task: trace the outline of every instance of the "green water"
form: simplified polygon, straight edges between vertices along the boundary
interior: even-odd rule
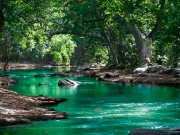
[[[127,135],[130,129],[139,128],[149,128],[153,129],[170,128],[174,128],[180,125],[180,89],[168,87],[146,86],[140,85],[126,86],[122,86],[116,83],[106,83],[99,82],[94,78],[83,77],[79,76],[73,77],[67,77],[70,79],[82,82],[79,86],[70,88],[60,87],[57,84],[58,80],[63,78],[56,77],[52,78],[48,77],[40,78],[35,78],[34,74],[44,74],[57,72],[63,70],[58,68],[47,69],[21,70],[11,70],[4,73],[6,74],[10,74],[12,78],[16,79],[20,82],[17,84],[11,85],[8,89],[15,91],[21,94],[32,95],[40,95],[67,98],[68,101],[53,107],[57,111],[66,111],[69,115],[69,119],[61,120],[44,121],[36,122],[30,125],[24,125],[0,128],[0,135]],[[47,83],[50,85],[44,86],[38,86],[38,83]]]

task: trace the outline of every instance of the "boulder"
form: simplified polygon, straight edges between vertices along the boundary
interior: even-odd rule
[[[119,77],[120,76],[116,73],[106,72],[104,77],[107,78]]]
[[[172,73],[175,74],[180,74],[180,69],[174,68],[173,70],[172,68]]]
[[[100,67],[105,67],[106,65],[107,64],[100,63]]]
[[[91,68],[98,68],[98,64],[96,63],[91,63],[91,65],[90,63],[88,67]]]
[[[180,127],[177,127],[172,130],[174,131],[180,131]]]
[[[164,69],[161,65],[152,65],[154,66],[149,66],[146,70],[146,72],[151,73],[155,73],[160,71]]]
[[[148,68],[144,67],[138,67],[140,68],[136,68],[134,71],[134,73],[142,73],[146,72],[146,69]]]
[[[104,76],[99,76],[98,79],[98,81],[104,81]]]
[[[59,80],[58,85],[59,86],[76,86],[80,84],[81,82],[69,80],[70,79],[65,79],[63,80]]]
[[[159,74],[172,74],[173,70],[174,69],[161,69],[163,70],[159,71]]]
[[[42,67],[50,68],[54,66],[51,65],[45,65]]]
[[[130,131],[128,135],[180,135],[180,131],[176,130],[161,130],[147,129],[134,129]]]

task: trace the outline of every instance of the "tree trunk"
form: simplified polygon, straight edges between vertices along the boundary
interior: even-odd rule
[[[129,22],[128,24],[128,26],[129,24],[128,29],[133,36],[134,36],[136,44],[137,49],[140,62],[140,65],[143,65],[148,59],[148,62],[151,62],[152,55],[151,51],[147,46],[147,44],[151,43],[151,45],[156,36],[158,28],[160,27],[162,21],[162,17],[160,15],[156,16],[156,17],[156,25],[155,23],[154,27],[148,35],[146,39],[143,41],[142,35],[140,31],[133,23]],[[165,4],[166,1],[164,0],[159,0],[160,7],[159,11],[164,12]],[[128,18],[132,18],[131,14],[127,12],[125,12],[125,16]]]
[[[110,55],[108,56],[112,57],[110,59],[112,60],[112,64],[118,66],[119,62],[118,64],[118,61],[115,50],[113,49],[115,49],[113,44],[112,43],[109,39],[105,31],[104,25],[101,21],[100,30],[101,28],[101,32],[103,36],[103,38],[107,45],[109,49],[108,48]],[[102,19],[98,14],[98,12],[96,6],[96,1],[94,0],[92,0],[91,3],[94,10],[96,14],[96,18],[99,20],[103,20]]]
[[[4,2],[5,1],[1,0],[0,3],[0,32],[2,32],[4,26],[5,20],[4,16],[2,10],[3,12],[3,8],[4,4],[3,6]]]
[[[11,42],[11,40],[7,35],[6,37],[5,35],[3,44],[1,48],[1,52],[2,56],[1,54],[2,59],[1,57],[2,62],[4,62],[4,67],[3,67],[5,71],[8,67],[9,59],[9,50]]]
[[[146,46],[148,42],[146,42],[150,39],[146,39],[143,41],[142,35],[140,31],[137,27],[132,24],[130,24],[130,31],[133,36],[134,36],[137,49],[140,63],[140,66],[142,66],[142,65],[147,63],[148,61],[148,64],[151,60],[152,55],[150,49]]]
[[[114,49],[113,45],[109,40],[107,36],[105,34],[105,37],[104,37],[107,44],[109,48],[110,53],[109,51],[111,58],[112,56],[112,64],[113,64],[117,66],[118,66],[119,62],[118,64],[118,61],[115,50]]]

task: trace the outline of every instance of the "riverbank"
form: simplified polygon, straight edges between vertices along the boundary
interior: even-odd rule
[[[7,69],[15,69],[24,68],[27,69],[25,68],[29,69],[32,68],[41,67],[44,65],[40,63],[39,64],[35,63],[20,63],[16,62],[14,63],[8,63],[8,65],[6,65]],[[0,70],[3,70],[4,68],[4,63],[0,62]]]
[[[48,109],[47,107],[51,105],[56,105],[60,103],[65,102],[67,99],[56,98],[39,96],[34,97],[22,95],[20,95],[15,92],[10,91],[2,88],[0,88],[0,126],[6,126],[22,124],[29,124],[35,121],[45,120],[60,119],[64,119],[68,118],[68,117],[67,113],[63,112],[56,112],[52,109]]]
[[[36,96],[36,97],[17,94],[16,92],[10,91],[6,89],[9,85],[16,83],[19,83],[14,80],[11,79],[7,76],[1,76],[0,79],[0,126],[6,126],[24,124],[29,124],[36,121],[45,120],[60,119],[64,119],[68,118],[68,114],[65,112],[56,112],[56,111],[52,109],[48,109],[47,107],[51,105],[56,105],[63,102],[67,101],[67,99],[63,98],[56,98],[50,97]],[[44,66],[40,64],[17,63],[10,63],[8,69],[17,69],[22,68],[27,69],[39,67],[40,67]],[[0,70],[4,69],[3,68],[3,63],[0,63]]]
[[[149,73],[145,73],[135,74],[130,72],[119,70],[103,70],[93,69],[90,69],[86,70],[82,70],[78,72],[80,74],[86,76],[92,77],[96,77],[99,81],[112,82],[117,82],[123,85],[127,85],[132,84],[130,85],[137,84],[156,85],[160,85],[169,86],[180,88],[180,77],[176,77],[172,74],[167,74]]]
[[[73,74],[77,74],[91,77],[95,77],[98,78],[99,81],[112,82],[118,82],[124,85],[125,84],[144,84],[159,85],[172,86],[180,88],[180,69],[178,69],[178,74],[175,74],[178,76],[176,76],[172,73],[167,73],[171,70],[167,69],[160,68],[159,71],[161,70],[162,71],[163,70],[164,73],[154,72],[154,71],[155,70],[157,70],[157,66],[155,66],[155,69],[153,69],[153,71],[153,72],[145,73],[135,73],[134,75],[133,71],[117,70],[118,69],[110,70],[106,69],[102,69],[86,68],[82,70],[77,70],[69,71],[66,73]],[[9,63],[9,65],[8,69],[12,69],[27,68],[27,69],[39,67],[43,67],[44,65],[40,63],[41,64],[33,63]],[[0,83],[4,83],[5,84],[10,83],[8,84],[15,83],[14,80],[5,79],[0,77]],[[0,62],[0,70],[4,69],[3,68],[3,63]]]

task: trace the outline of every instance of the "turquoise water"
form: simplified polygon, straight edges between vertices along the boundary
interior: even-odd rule
[[[123,86],[116,83],[106,83],[98,82],[95,78],[91,78],[79,76],[73,77],[67,77],[70,79],[82,82],[79,86],[70,88],[64,87],[59,87],[57,84],[60,79],[64,79],[64,77],[53,77],[35,78],[34,74],[44,74],[62,71],[62,68],[43,68],[45,69],[15,70],[11,70],[4,73],[9,74],[13,79],[17,79],[20,83],[12,85],[8,88],[21,94],[30,95],[40,95],[66,98],[69,100],[56,106],[50,106],[57,111],[66,111],[69,115],[69,119],[62,120],[42,121],[27,125],[23,125],[0,128],[0,135],[69,135],[73,134],[74,135],[127,135],[130,129],[139,128],[149,128],[153,129],[170,128],[174,128],[180,125],[180,89],[167,87],[139,85],[127,86]],[[38,86],[38,83],[47,83],[50,85]]]

